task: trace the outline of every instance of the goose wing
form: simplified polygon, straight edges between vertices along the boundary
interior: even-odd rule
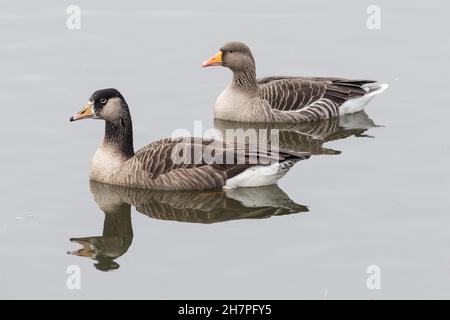
[[[308,158],[310,154],[273,150],[266,153],[262,153],[246,145],[228,144],[218,140],[189,137],[159,140],[139,150],[132,159],[130,165],[143,170],[152,183],[163,189],[176,189],[181,190],[192,189],[199,190],[203,189],[220,188],[225,184],[226,180],[242,172],[252,165],[267,164],[271,161],[281,161],[292,159],[296,161]]]
[[[272,109],[283,111],[297,111],[308,107],[315,103],[328,99],[335,105],[338,106],[350,99],[365,95],[367,92],[363,85],[376,82],[371,80],[351,80],[340,78],[312,77],[279,77],[269,77],[258,79],[259,91],[261,98],[268,101]]]

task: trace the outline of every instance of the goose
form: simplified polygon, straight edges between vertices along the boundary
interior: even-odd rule
[[[109,184],[148,189],[179,190],[232,189],[240,187],[252,187],[276,184],[298,161],[309,158],[310,153],[295,152],[287,150],[279,150],[273,147],[269,150],[255,150],[252,146],[235,143],[225,143],[219,140],[191,137],[165,138],[154,142],[134,152],[133,141],[132,122],[129,108],[123,96],[117,89],[109,88],[95,91],[83,109],[71,117],[69,121],[76,121],[84,119],[103,119],[105,123],[105,133],[103,141],[97,150],[93,158],[89,175],[90,179]]]
[[[312,77],[274,76],[257,79],[256,74],[255,61],[249,47],[242,42],[231,42],[222,46],[215,56],[203,62],[202,67],[221,66],[229,68],[233,73],[232,82],[223,91],[216,100],[214,111],[214,117],[219,119],[244,122],[281,122],[286,123],[307,122],[335,117],[345,114],[353,113],[363,110],[366,104],[376,95],[384,91],[389,85],[370,80],[356,80],[328,77]]]

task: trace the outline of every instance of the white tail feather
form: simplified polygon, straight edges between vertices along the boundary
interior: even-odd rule
[[[222,188],[227,189],[232,189],[240,187],[254,187],[272,185],[277,183],[289,170],[294,165],[296,161],[288,160],[280,163],[276,163],[268,165],[263,165],[253,166],[245,170],[241,173],[231,178],[226,180],[226,185]]]
[[[347,101],[342,105],[339,108],[340,115],[348,114],[358,112],[363,110],[365,106],[369,103],[374,96],[383,92],[388,88],[388,84],[375,84],[371,83],[363,86],[363,87],[368,93],[363,96],[351,99]]]

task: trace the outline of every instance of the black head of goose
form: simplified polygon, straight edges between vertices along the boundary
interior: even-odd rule
[[[279,149],[273,146],[264,150],[253,146],[236,143],[225,143],[219,140],[191,137],[169,138],[162,139],[152,143],[135,152],[133,148],[133,139],[131,115],[127,103],[118,90],[114,89],[105,89],[94,92],[85,107],[79,112],[70,118],[70,122],[85,119],[103,119],[105,123],[105,135],[102,143],[96,152],[93,159],[90,172],[90,179],[109,184],[148,189],[181,190],[230,189],[241,187],[252,187],[276,184],[296,162],[309,158],[310,154]]]
[[[203,67],[216,66],[223,66],[229,68],[233,73],[233,80],[217,98],[214,111],[215,118],[232,121],[253,122],[283,122],[287,123],[306,122],[330,118],[361,111],[373,97],[388,88],[388,84],[380,84],[372,80],[355,80],[331,77],[291,77],[279,76],[256,79],[256,72],[255,61],[248,46],[239,42],[230,42],[221,47],[217,54],[202,64]]]

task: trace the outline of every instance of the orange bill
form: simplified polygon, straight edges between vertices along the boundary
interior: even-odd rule
[[[207,60],[202,63],[202,67],[217,66],[221,66],[222,64],[222,55],[223,55],[222,51],[218,51],[217,54],[208,60]]]
[[[94,114],[92,110],[92,104],[93,103],[89,102],[83,107],[83,109],[74,115],[70,118],[70,121],[75,121],[84,119],[91,118],[95,115]]]

